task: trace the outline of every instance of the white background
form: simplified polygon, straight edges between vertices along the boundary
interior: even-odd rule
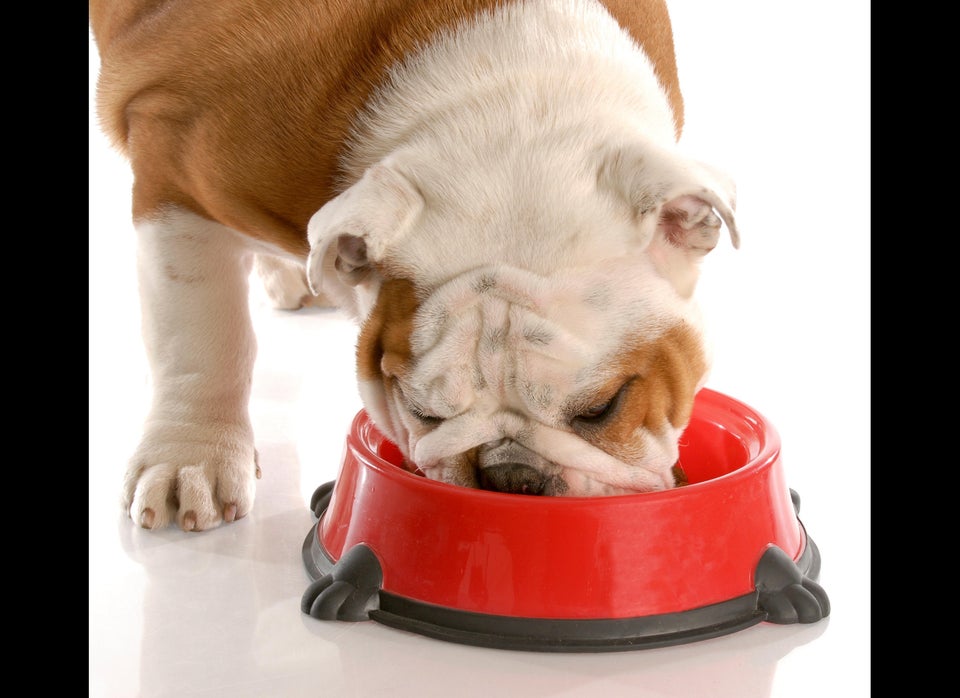
[[[698,294],[708,319],[716,360],[709,386],[739,399],[763,413],[781,434],[786,482],[802,497],[801,519],[822,552],[821,583],[831,598],[831,618],[810,626],[758,625],[726,637],[669,648],[618,653],[561,655],[480,649],[432,640],[371,623],[318,622],[299,613],[299,598],[307,584],[299,546],[314,522],[306,504],[315,487],[335,477],[347,423],[360,406],[352,376],[353,326],[334,312],[272,312],[254,284],[251,308],[260,339],[252,411],[264,473],[254,513],[242,521],[203,534],[141,531],[119,511],[118,498],[125,461],[135,446],[147,398],[147,370],[140,343],[132,226],[129,217],[131,175],[96,128],[91,102],[98,62],[90,42],[90,696],[117,698],[133,696],[606,696],[779,698],[814,695],[853,698],[870,695],[870,9],[867,0],[784,2],[772,0],[675,1],[671,12],[688,119],[682,143],[688,151],[735,174],[742,248],[735,252],[726,240],[707,258]]]

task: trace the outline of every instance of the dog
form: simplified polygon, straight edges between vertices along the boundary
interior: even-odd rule
[[[375,424],[401,451],[408,467],[441,482],[508,493],[550,496],[601,496],[664,490],[678,485],[678,443],[710,367],[710,355],[694,293],[702,259],[718,244],[723,226],[738,248],[734,182],[723,170],[683,154],[678,145],[684,117],[668,9],[658,0],[330,0],[90,0],[90,24],[101,59],[96,108],[102,129],[130,162],[144,341],[153,381],[152,402],[125,477],[121,505],[144,528],[210,529],[250,513],[260,470],[248,408],[256,345],[248,308],[249,279],[255,268],[276,308],[334,305],[357,320],[356,373],[361,402]]]

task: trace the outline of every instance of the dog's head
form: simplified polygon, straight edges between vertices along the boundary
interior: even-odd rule
[[[370,168],[359,181],[316,213],[309,224],[308,276],[312,287],[335,298],[361,321],[356,363],[364,408],[384,434],[428,477],[460,485],[510,492],[575,496],[652,491],[672,487],[680,437],[689,420],[695,394],[704,383],[710,363],[693,294],[700,259],[717,244],[722,218],[738,246],[733,185],[718,171],[648,143],[587,153],[575,168],[535,167],[517,176],[508,169],[437,176],[437,165],[392,157]]]

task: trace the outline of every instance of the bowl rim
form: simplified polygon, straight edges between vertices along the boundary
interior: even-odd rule
[[[522,500],[524,506],[548,507],[553,506],[596,506],[609,503],[635,504],[638,500],[664,502],[709,488],[733,487],[743,480],[749,479],[756,471],[767,467],[779,458],[781,447],[780,435],[772,424],[758,411],[741,401],[717,390],[704,387],[698,392],[688,427],[695,420],[706,420],[710,411],[722,412],[726,417],[738,420],[738,429],[748,425],[751,434],[756,438],[757,448],[743,465],[710,478],[659,491],[608,495],[543,497],[534,497],[466,487],[431,479],[420,473],[415,473],[381,455],[379,449],[389,439],[378,429],[365,409],[360,409],[352,418],[348,431],[347,440],[354,448],[355,455],[383,476],[401,481],[410,477],[422,487],[432,488],[446,497],[488,498],[500,502]],[[714,420],[712,425],[733,432],[728,423]]]

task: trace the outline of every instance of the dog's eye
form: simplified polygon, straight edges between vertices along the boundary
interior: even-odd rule
[[[577,415],[574,419],[585,421],[592,421],[599,420],[607,414],[612,406],[613,400],[606,401],[607,402],[592,406]]]
[[[414,405],[409,405],[409,410],[414,417],[424,425],[436,425],[442,422],[442,418],[428,414]]]
[[[574,421],[583,424],[597,423],[602,421],[615,411],[628,387],[633,381],[635,377],[624,382],[614,395],[608,400],[604,402],[595,404],[580,412],[574,417]]]

